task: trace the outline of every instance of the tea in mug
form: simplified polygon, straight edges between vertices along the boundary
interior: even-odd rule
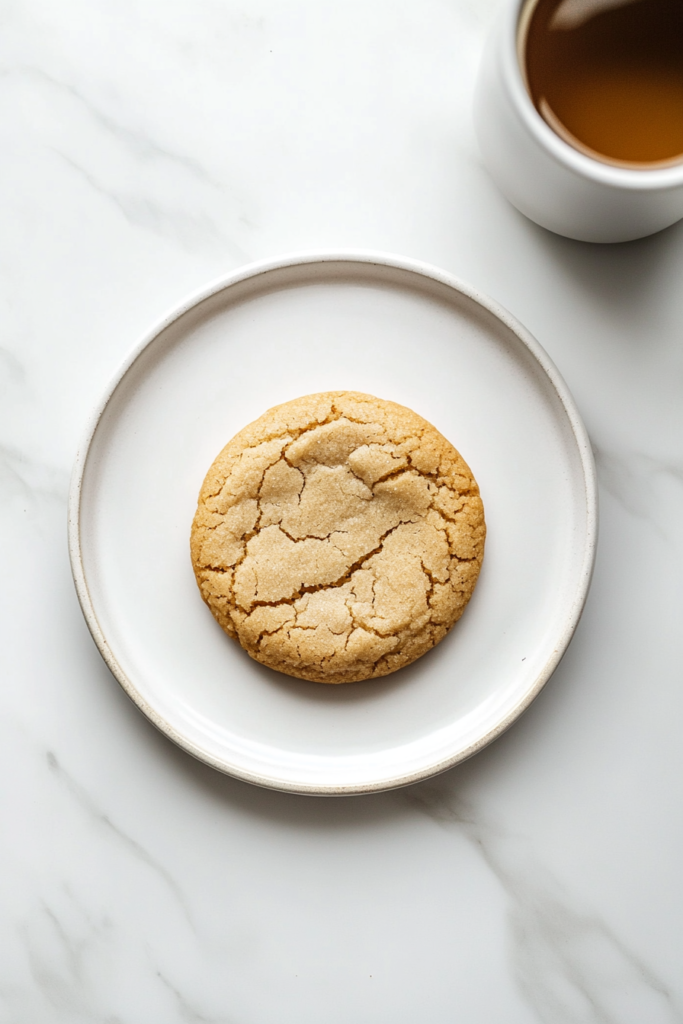
[[[530,0],[521,15],[519,35],[520,61],[534,106],[554,131],[569,144],[591,156],[612,163],[639,167],[683,160],[683,0]]]

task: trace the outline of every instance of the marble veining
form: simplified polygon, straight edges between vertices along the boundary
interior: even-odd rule
[[[183,994],[165,977],[158,971],[157,975],[162,984],[166,986],[175,999],[181,1018],[189,1022],[197,1022],[197,1024],[231,1024],[230,1019],[224,1016],[218,1017],[210,1016],[206,1016],[189,1003]]]
[[[683,224],[638,243],[595,248],[548,235],[507,206],[481,167],[469,113],[477,63],[496,4],[469,0],[249,0],[120,0],[7,0],[0,9],[0,657],[0,1024],[350,1024],[668,1024],[683,1020],[683,816],[681,575],[683,353]],[[73,589],[66,550],[66,508],[70,471],[89,413],[114,371],[142,334],[193,290],[249,260],[299,249],[348,247],[388,250],[443,266],[500,301],[536,334],[569,382],[595,446],[601,489],[601,534],[593,589],[575,639],[557,672],[529,712],[488,751],[441,778],[395,794],[326,801],[260,791],[219,775],[173,747],[144,720],[110,676],[87,633]]]
[[[482,821],[472,805],[447,783],[439,781],[417,785],[406,793],[406,801],[444,827],[459,828],[473,844],[504,889],[508,900],[508,924],[515,974],[521,990],[542,1021],[551,1024],[634,1024],[646,1020],[655,1024],[674,1024],[683,1020],[683,1007],[661,977],[620,939],[603,919],[580,905],[572,905],[571,895],[557,878],[520,844],[490,823]]]
[[[661,484],[672,484],[680,499],[683,495],[683,459],[679,462],[638,451],[625,454],[606,451],[593,442],[593,447],[599,476],[603,486],[628,512],[651,523],[655,530],[665,537],[663,529],[657,520],[657,509],[652,506],[657,499]],[[676,541],[675,535],[669,540]]]
[[[77,783],[64,769],[53,752],[49,750],[46,758],[49,769],[65,786],[70,794],[91,819],[110,833],[134,856],[160,876],[180,905],[191,927],[192,921],[183,893],[177,883],[165,868],[152,857],[144,847],[115,824],[110,817],[99,809],[82,786]]]

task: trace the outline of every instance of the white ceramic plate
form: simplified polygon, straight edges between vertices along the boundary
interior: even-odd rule
[[[192,297],[141,342],[115,379],[100,406],[76,462],[70,501],[70,551],[76,586],[86,620],[103,657],[127,693],[158,728],[187,751],[216,768],[256,784],[302,793],[347,794],[394,788],[438,773],[477,752],[510,725],[537,695],[562,656],[580,616],[592,573],[597,527],[594,467],[588,439],[569,393],[546,353],[508,313],[442,271],[405,259],[374,253],[313,253],[255,264],[232,274]],[[242,427],[271,406],[308,393],[341,389],[364,391],[409,406],[432,422],[462,453],[480,483],[488,527],[486,554],[478,586],[465,614],[444,642],[416,663],[388,677],[367,683],[328,686],[296,680],[259,666],[223,634],[199,596],[189,559],[189,530],[203,476],[221,447]]]

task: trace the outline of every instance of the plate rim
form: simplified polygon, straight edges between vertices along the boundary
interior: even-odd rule
[[[125,693],[154,726],[179,747],[207,765],[244,782],[279,791],[312,796],[359,795],[396,789],[433,777],[472,757],[502,735],[525,711],[542,690],[560,662],[572,638],[584,608],[594,569],[598,530],[598,495],[596,469],[591,443],[571,393],[550,356],[530,332],[504,306],[451,273],[421,260],[372,249],[339,248],[302,250],[245,264],[197,289],[155,323],[132,348],[119,365],[91,413],[75,457],[69,489],[67,525],[71,571],[79,603],[88,628],[103,659]],[[472,300],[503,323],[523,344],[547,377],[567,417],[580,459],[585,489],[586,537],[576,596],[549,658],[531,686],[502,720],[466,748],[433,764],[383,780],[336,785],[303,783],[254,772],[216,757],[194,744],[151,706],[119,664],[100,625],[89,590],[81,548],[81,506],[84,476],[92,443],[111,398],[135,362],[163,331],[200,303],[247,280],[257,278],[277,270],[331,262],[380,266],[407,272],[437,282]]]

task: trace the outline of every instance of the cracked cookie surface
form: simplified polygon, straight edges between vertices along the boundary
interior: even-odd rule
[[[441,640],[460,617],[474,589],[483,558],[485,531],[483,506],[474,476],[457,451],[430,423],[403,406],[356,392],[330,392],[302,397],[271,409],[236,435],[217,456],[203,483],[191,535],[191,557],[200,593],[223,629],[259,663],[292,676],[323,683],[353,682],[386,675],[416,660]]]

